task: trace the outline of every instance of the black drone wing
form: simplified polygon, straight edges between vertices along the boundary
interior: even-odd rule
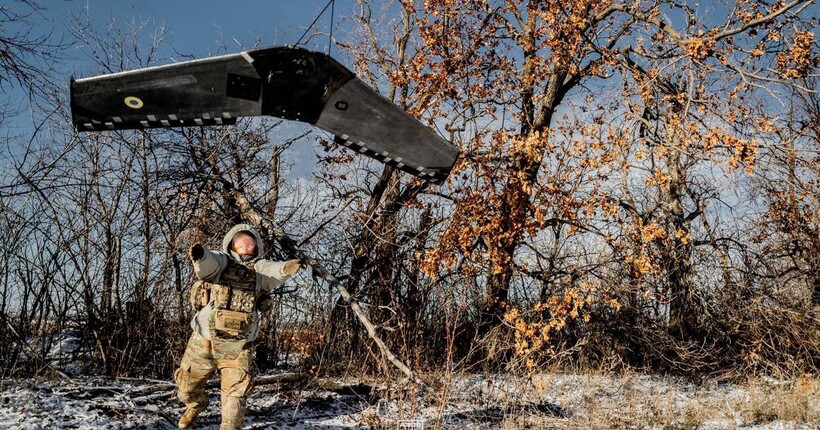
[[[71,105],[74,125],[80,131],[96,131],[143,128],[235,124],[237,117],[268,115],[310,123],[336,135],[335,141],[368,156],[435,183],[441,183],[448,175],[459,154],[458,149],[359,80],[353,73],[327,55],[292,47],[276,47],[76,80],[71,82]]]

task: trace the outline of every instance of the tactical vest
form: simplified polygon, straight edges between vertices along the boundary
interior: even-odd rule
[[[256,272],[253,264],[246,266],[229,258],[227,266],[220,275],[218,284],[210,284],[210,302],[214,308],[209,324],[212,338],[237,340],[246,338],[254,309],[256,294]]]

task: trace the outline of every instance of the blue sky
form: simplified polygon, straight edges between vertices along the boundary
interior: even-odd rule
[[[274,0],[195,1],[191,0],[38,0],[44,9],[41,14],[34,14],[29,18],[35,35],[51,34],[55,40],[73,41],[71,30],[78,17],[89,15],[95,28],[102,29],[113,19],[121,25],[130,22],[148,22],[143,37],[149,37],[160,27],[165,27],[165,39],[154,65],[158,65],[221,54],[228,52],[238,52],[245,48],[251,48],[258,38],[260,47],[295,44],[328,4],[328,0],[308,0],[296,1]],[[89,47],[81,43],[74,43],[61,53],[61,60],[52,78],[67,90],[70,77],[86,77],[104,73],[91,57]],[[21,108],[18,116],[4,120],[0,133],[23,137],[31,134],[33,128],[32,113],[36,119],[42,114],[28,110],[24,93],[18,88],[7,88],[6,94],[14,105]],[[303,47],[327,53],[329,38],[325,35],[330,29],[331,7],[327,9],[303,39]],[[333,8],[335,25],[334,35],[342,35],[346,17],[350,17],[356,7],[356,0],[336,0]],[[0,165],[11,155],[18,153],[25,138],[8,141],[13,146],[0,149]],[[303,143],[296,149],[302,159],[312,159],[312,145]],[[15,0],[8,0],[1,6],[27,12],[26,6]],[[338,59],[340,51],[334,48],[332,52]],[[12,23],[5,31],[14,28]],[[314,35],[318,31],[324,35]]]
[[[89,13],[96,25],[104,26],[113,18],[120,22],[131,21],[153,21],[148,26],[165,27],[167,48],[171,47],[179,53],[199,58],[225,53],[224,44],[231,53],[252,47],[258,37],[262,46],[295,44],[313,21],[328,4],[328,0],[308,0],[296,1],[274,0],[195,1],[189,0],[119,0],[115,1],[95,0],[53,0],[42,4],[47,7],[47,17],[58,31],[63,31],[71,25],[74,16]],[[328,39],[325,35],[309,37],[317,31],[328,33],[332,8],[328,8],[303,40],[308,48],[327,52]],[[78,75],[94,74],[93,65],[81,46],[76,46],[68,53],[73,74]],[[350,16],[356,0],[336,0],[333,10],[337,31],[344,16]],[[175,58],[170,49],[160,53],[160,63],[182,61],[187,58]]]
[[[104,73],[90,56],[90,49],[83,44],[74,42],[71,32],[77,19],[89,14],[96,30],[101,30],[114,19],[121,28],[130,22],[146,22],[146,28],[141,34],[147,38],[160,28],[165,28],[165,38],[157,57],[156,65],[226,53],[253,47],[258,38],[260,47],[295,44],[327,5],[329,0],[308,0],[296,1],[274,0],[195,1],[190,0],[34,0],[45,9],[40,13],[31,14],[26,24],[10,24],[2,31],[6,33],[31,30],[35,36],[52,33],[52,39],[75,43],[61,52],[61,61],[54,78],[67,82],[70,76],[82,77]],[[330,28],[331,8],[328,8],[304,39],[303,44],[306,48],[326,52],[328,48],[328,37],[324,35],[311,36],[317,31],[327,34]],[[353,13],[356,0],[336,0],[334,8],[334,35],[341,35],[345,18]],[[15,0],[7,0],[1,7],[24,14],[31,12],[25,5]],[[20,95],[11,93],[11,99],[16,101]]]
[[[262,35],[263,45],[293,44],[327,4],[327,0],[307,0],[297,1],[275,0],[194,1],[190,0],[118,0],[114,1],[96,0],[53,0],[44,4],[48,9],[47,14],[59,26],[61,22],[67,25],[70,15],[82,13],[87,9],[95,20],[102,24],[111,19],[112,15],[120,19],[135,17],[143,19],[153,18],[158,24],[163,24],[167,27],[171,42],[177,49],[203,57],[219,47],[220,27],[225,38],[236,38],[245,43],[251,43],[258,35]],[[336,0],[335,8],[337,25],[342,15],[349,15],[355,0]],[[320,30],[327,31],[331,11],[329,9],[316,25]],[[327,39],[323,38],[321,45],[327,46]]]

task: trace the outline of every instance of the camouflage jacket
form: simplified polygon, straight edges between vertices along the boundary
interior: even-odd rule
[[[229,230],[223,239],[221,251],[213,251],[206,249],[202,258],[193,262],[194,275],[196,279],[218,284],[222,273],[228,265],[229,258],[246,265],[253,264],[256,274],[256,294],[258,299],[265,295],[269,295],[272,290],[280,286],[288,277],[284,272],[285,262],[272,261],[258,257],[264,254],[264,246],[259,233],[250,224],[238,224]],[[242,231],[250,233],[255,237],[257,249],[256,256],[252,259],[244,261],[230,249],[233,236]],[[196,313],[191,323],[192,329],[207,339],[211,339],[209,327],[209,321],[214,311],[212,304],[208,304]],[[259,316],[258,311],[254,309],[248,333],[247,342],[253,341],[258,335]]]

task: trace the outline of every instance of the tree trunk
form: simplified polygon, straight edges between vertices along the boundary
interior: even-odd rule
[[[667,164],[671,178],[667,197],[668,209],[666,215],[674,231],[671,248],[663,252],[666,256],[664,264],[666,270],[669,287],[669,330],[675,332],[682,338],[688,338],[693,336],[698,328],[697,317],[700,313],[697,304],[693,282],[692,256],[694,251],[691,241],[687,239],[690,233],[690,228],[683,211],[682,193],[685,182],[685,171],[681,164],[681,152],[670,148],[667,157]]]
[[[182,282],[182,268],[178,253],[174,252],[171,256],[174,275],[174,285],[177,296],[178,305],[180,310],[179,315],[179,322],[183,327],[188,319],[187,317],[188,313],[186,312],[187,308],[186,304],[187,300],[185,296],[185,289]]]
[[[487,273],[486,302],[478,324],[479,334],[484,334],[501,322],[509,295],[510,285],[514,272],[514,255],[524,238],[524,232],[513,227],[532,215],[531,197],[529,191],[537,179],[543,158],[547,154],[542,153],[538,158],[518,156],[513,160],[512,171],[525,173],[523,180],[512,176],[507,182],[502,203],[500,226],[499,231],[512,232],[499,246],[497,253],[501,264],[497,266],[491,263]],[[523,122],[520,132],[522,136],[538,131],[545,139],[555,110],[572,84],[567,79],[567,71],[559,68],[548,79],[541,104],[536,109],[533,95],[535,91],[526,91],[522,92]]]
[[[268,202],[265,208],[267,216],[272,219],[276,219],[276,212],[278,204],[279,194],[279,186],[281,178],[281,156],[282,148],[280,147],[273,148],[270,165],[270,179],[271,187],[268,194],[269,198]]]
[[[367,220],[355,242],[351,268],[345,284],[346,290],[353,295],[357,293],[362,283],[362,278],[374,260],[380,259],[385,249],[380,243],[384,238],[380,236],[386,234],[386,226],[390,224],[396,213],[388,212],[388,207],[393,206],[398,198],[398,187],[400,172],[390,166],[386,166],[372,192],[364,215]],[[341,328],[338,324],[342,324],[351,329],[356,326],[356,319],[348,307],[344,306],[345,301],[344,297],[339,297],[331,313],[330,327],[323,350],[330,346],[330,342],[338,342],[337,335]],[[348,339],[351,343],[348,347],[356,349],[356,337]],[[375,269],[381,272],[389,269],[389,266]]]

